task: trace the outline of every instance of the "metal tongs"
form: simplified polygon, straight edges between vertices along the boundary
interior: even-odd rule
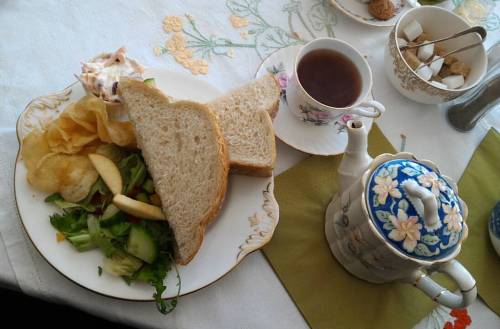
[[[482,41],[457,49],[449,52],[442,56],[438,58],[429,60],[423,64],[428,65],[435,61],[453,54],[460,52],[482,45],[482,44],[486,38],[487,32],[483,27],[479,26],[472,27],[447,37],[428,42],[415,45],[408,45],[400,47],[400,52],[408,49],[417,48],[427,45],[445,41],[448,40],[472,33],[476,33],[480,35]]]

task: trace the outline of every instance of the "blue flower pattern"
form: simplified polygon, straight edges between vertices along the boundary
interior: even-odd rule
[[[371,218],[378,230],[392,246],[405,255],[418,259],[431,261],[448,256],[455,250],[462,236],[463,220],[462,216],[463,210],[457,195],[447,181],[426,164],[411,160],[403,159],[396,159],[385,162],[376,168],[367,182],[366,195],[366,202]],[[440,221],[435,227],[426,227],[421,209],[415,206],[402,187],[403,183],[408,180],[412,180],[429,189],[435,195],[438,202],[438,213]]]

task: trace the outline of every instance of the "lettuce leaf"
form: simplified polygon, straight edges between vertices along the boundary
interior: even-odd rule
[[[45,202],[54,204],[56,206],[61,209],[81,208],[89,212],[94,212],[96,209],[93,205],[89,204],[84,204],[69,202],[64,199],[59,193],[54,193],[45,198]]]
[[[133,153],[120,161],[118,165],[124,182],[124,194],[128,194],[133,191],[135,187],[140,187],[143,183],[146,178],[147,174],[146,167],[142,158],[139,154]]]

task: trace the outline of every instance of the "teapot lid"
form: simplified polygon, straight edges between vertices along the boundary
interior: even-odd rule
[[[376,228],[387,242],[403,254],[413,258],[428,261],[444,258],[454,252],[460,244],[463,232],[465,212],[456,190],[456,186],[429,164],[417,160],[396,158],[382,163],[374,169],[366,182],[365,201],[369,215]]]

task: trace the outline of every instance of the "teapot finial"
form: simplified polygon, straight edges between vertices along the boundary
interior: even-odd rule
[[[423,186],[419,185],[416,181],[412,180],[408,180],[401,185],[405,191],[411,199],[409,200],[414,200],[413,205],[417,211],[424,214],[424,219],[426,226],[427,230],[431,232],[441,227],[441,224],[438,213],[438,205],[436,197],[431,191]]]
[[[348,143],[344,154],[338,169],[338,178],[340,191],[344,191],[358,179],[361,175],[369,166],[373,160],[368,153],[367,148],[368,147],[367,140],[367,131],[362,121],[358,119],[348,121],[347,125]]]

